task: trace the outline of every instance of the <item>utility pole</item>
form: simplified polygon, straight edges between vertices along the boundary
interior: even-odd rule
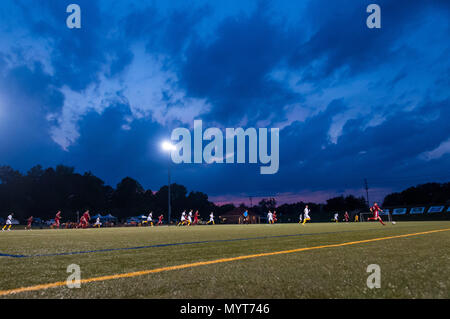
[[[168,151],[168,226],[170,226],[171,220],[171,174],[170,169],[171,155],[172,151],[176,150],[176,146],[175,146],[169,142],[165,141],[167,142],[163,142],[161,146],[164,151]]]
[[[369,191],[368,185],[366,177],[364,180],[366,193],[367,206],[370,207],[369,196],[369,194],[368,189]]]
[[[171,155],[169,151],[168,171],[168,226],[170,226],[171,218],[171,189],[170,185],[171,181],[170,166],[170,161]]]

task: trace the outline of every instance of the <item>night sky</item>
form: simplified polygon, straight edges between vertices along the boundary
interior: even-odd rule
[[[351,194],[365,196],[364,177],[368,179],[371,199],[382,201],[385,194],[426,182],[447,182],[450,178],[450,1],[315,0],[311,1],[234,1],[229,0],[163,1],[2,0],[0,4],[0,165],[9,165],[24,173],[38,163],[45,167],[61,164],[74,166],[78,172],[90,171],[114,187],[126,175],[136,179],[146,188],[157,190],[167,183],[167,155],[159,146],[177,126],[192,129],[194,119],[201,119],[205,128],[280,127],[280,168],[276,175],[260,175],[260,164],[172,164],[172,181],[184,185],[190,190],[206,192],[216,203],[248,201],[249,194],[258,197],[276,196],[278,202],[313,201],[320,202],[332,196]],[[66,8],[71,2],[81,6],[82,29],[68,29]],[[372,2],[381,6],[381,29],[368,29],[366,8]]]

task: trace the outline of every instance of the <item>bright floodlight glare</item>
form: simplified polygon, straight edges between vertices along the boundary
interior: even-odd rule
[[[166,141],[162,143],[162,149],[166,151],[171,151],[176,149],[175,145],[174,145],[169,142]]]

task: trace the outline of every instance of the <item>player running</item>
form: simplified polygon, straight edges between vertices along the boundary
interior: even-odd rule
[[[214,219],[214,215],[213,212],[211,212],[210,216],[210,220],[205,224],[213,223],[211,224],[215,225]]]
[[[373,217],[369,217],[368,220],[377,220],[383,225],[385,225],[382,220],[380,216],[379,215],[379,211],[383,211],[378,205],[375,201],[374,206],[370,208],[370,210],[373,214]]]
[[[308,205],[306,205],[304,211],[304,216],[302,225],[305,225],[306,222],[311,220],[309,216],[310,210],[308,207]]]
[[[193,210],[190,210],[190,211],[188,215],[188,223],[189,221],[188,225],[190,226],[192,224]]]
[[[248,212],[246,209],[243,214],[243,223],[249,224],[248,223]]]
[[[56,227],[59,229],[60,225],[61,215],[61,211],[58,211],[55,217],[54,222],[50,227],[52,230],[55,226]]]
[[[82,215],[80,219],[79,224],[78,223],[77,228],[85,228],[84,225],[86,224],[86,220],[84,215]]]
[[[8,229],[6,230],[10,231],[12,226],[13,213],[9,214],[11,215],[8,215],[7,219],[3,228],[2,229],[3,232],[7,227]]]
[[[186,218],[186,211],[183,211],[181,215],[181,220],[178,224],[178,226],[182,226],[187,224],[190,225],[189,221]]]
[[[26,225],[25,230],[30,230],[31,232],[31,227],[33,220],[33,216],[30,216],[27,220],[27,227]]]
[[[344,218],[345,222],[349,222],[349,215],[347,211],[346,211],[344,215]]]
[[[82,216],[80,219],[80,223],[79,223],[78,227],[84,228],[88,228],[89,226],[90,215],[89,214],[89,210],[87,210]]]
[[[158,218],[158,221],[156,225],[159,226],[163,224],[163,222],[162,222],[164,217],[162,213]]]
[[[152,212],[150,212],[147,218],[147,224],[150,224],[152,228],[154,226],[153,223],[153,219]]]
[[[194,220],[193,224],[196,225],[194,224],[198,224],[199,213],[198,210],[197,210],[194,215]]]
[[[102,224],[100,221],[100,217],[97,217],[96,221],[94,225],[94,228],[100,228]]]
[[[333,222],[334,220],[337,224],[338,222],[338,220],[339,216],[338,218],[339,214],[337,213],[334,214]]]
[[[180,222],[176,225],[178,226],[183,225],[185,221],[185,216],[186,214],[184,210],[181,215]]]
[[[275,210],[273,213],[273,219],[274,223],[277,222],[277,215]]]
[[[271,211],[269,211],[267,215],[268,221],[269,224],[273,224],[274,223],[273,219],[273,215]]]
[[[86,227],[90,226],[89,225],[89,221],[91,218],[89,212],[89,210],[87,210],[84,214],[84,215],[86,222]]]

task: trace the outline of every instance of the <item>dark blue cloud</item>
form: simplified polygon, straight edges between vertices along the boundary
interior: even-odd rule
[[[0,153],[1,162],[22,169],[27,169],[39,162],[43,162],[57,164],[63,152],[51,139],[49,131],[50,125],[46,118],[47,113],[59,110],[63,103],[63,95],[53,87],[53,79],[44,72],[41,64],[35,63],[32,67],[22,66],[15,67],[0,75]]]
[[[67,85],[72,89],[78,91],[85,89],[90,84],[98,80],[99,73],[109,57],[112,58],[109,75],[113,75],[123,70],[125,66],[131,62],[132,55],[128,48],[122,46],[122,39],[109,38],[107,33],[110,32],[111,22],[107,13],[101,11],[99,2],[84,0],[76,1],[81,8],[81,29],[70,29],[65,26],[68,15],[65,8],[74,1],[61,1],[53,0],[43,2],[36,8],[35,2],[23,1],[19,2],[31,33],[35,38],[41,41],[49,41],[52,45],[51,63],[55,70],[54,79],[61,85]]]
[[[448,10],[448,1],[376,1],[381,8],[382,29],[369,29],[366,25],[366,19],[368,15],[365,8],[374,1],[340,1],[327,2],[325,11],[322,1],[312,1],[307,9],[309,13],[306,18],[307,23],[311,23],[316,29],[308,40],[297,45],[296,51],[289,59],[291,66],[304,70],[306,79],[316,80],[330,75],[334,72],[343,68],[347,68],[347,76],[372,69],[388,63],[396,62],[403,58],[403,52],[409,49],[402,46],[395,46],[403,36],[407,36],[435,18],[435,13],[441,10]],[[311,63],[317,60],[322,62],[312,68]],[[424,39],[418,39],[419,44]]]
[[[269,77],[269,73],[282,61],[286,53],[290,51],[290,46],[296,39],[297,33],[285,33],[282,26],[272,22],[270,17],[260,7],[250,16],[242,15],[227,18],[218,25],[213,41],[209,41],[198,39],[190,44],[186,51],[186,59],[181,69],[182,82],[190,94],[197,97],[206,97],[214,105],[211,113],[206,115],[206,119],[226,123],[236,123],[245,115],[249,116],[250,123],[254,123],[258,118],[265,118],[274,113],[278,113],[283,104],[301,100],[300,96],[292,92]]]
[[[326,111],[308,120],[304,123],[294,123],[282,131],[284,138],[282,158],[288,160],[283,163],[284,169],[280,169],[280,176],[275,177],[281,190],[285,184],[286,189],[292,189],[285,183],[292,171],[297,171],[300,181],[308,185],[312,189],[321,189],[324,182],[337,189],[341,184],[358,185],[365,177],[369,177],[376,186],[381,187],[386,185],[384,181],[388,180],[391,187],[401,187],[408,178],[420,175],[425,181],[427,178],[445,180],[450,172],[450,167],[448,163],[449,154],[437,159],[424,162],[420,157],[421,153],[435,149],[449,137],[448,119],[450,115],[448,106],[450,100],[445,100],[437,103],[425,103],[413,111],[396,113],[378,126],[365,128],[369,119],[349,120],[344,127],[342,134],[338,139],[336,144],[330,144],[323,128],[329,126],[332,117],[337,114],[345,108],[341,101],[333,101]],[[433,119],[427,120],[429,114],[436,113],[440,115]]]

